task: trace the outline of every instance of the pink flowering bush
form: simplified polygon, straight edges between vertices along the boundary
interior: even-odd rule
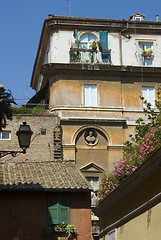
[[[134,145],[130,145],[130,152],[128,147],[126,145],[123,155],[123,159],[116,163],[114,163],[114,167],[110,175],[108,176],[104,176],[100,182],[98,192],[97,190],[98,203],[102,200],[110,193],[122,182],[140,166],[147,157],[159,147],[161,146],[161,126],[157,127],[153,127],[144,137],[135,144]]]
[[[146,115],[148,122],[146,123],[141,117],[136,121],[137,125],[135,131],[136,133],[134,137],[131,136],[131,141],[127,141],[124,148],[123,155],[123,159],[118,162],[114,164],[113,170],[109,176],[104,176],[101,181],[99,185],[99,189],[97,191],[98,203],[101,201],[110,193],[122,182],[140,166],[147,157],[151,154],[159,147],[161,147],[161,86],[157,93],[157,100],[155,101],[155,105],[158,110],[159,111],[155,111],[151,108],[151,104],[146,101],[142,96],[141,98],[146,106],[144,109],[145,117]]]

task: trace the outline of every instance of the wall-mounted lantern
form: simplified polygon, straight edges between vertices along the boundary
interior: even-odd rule
[[[23,122],[23,125],[20,125],[19,129],[16,134],[18,137],[19,144],[20,148],[24,149],[21,151],[1,151],[0,149],[0,158],[1,158],[9,154],[11,154],[14,158],[17,154],[18,153],[24,153],[24,154],[26,153],[26,149],[29,148],[30,144],[31,137],[33,133],[31,130],[30,126],[25,122]]]

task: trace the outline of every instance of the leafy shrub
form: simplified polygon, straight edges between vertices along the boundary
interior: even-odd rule
[[[19,107],[14,107],[13,109],[13,113],[16,114],[33,114],[42,113],[46,111],[45,109],[38,107],[30,108],[23,106]]]

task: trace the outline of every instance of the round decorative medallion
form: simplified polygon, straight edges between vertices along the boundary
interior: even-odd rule
[[[88,129],[84,134],[84,139],[86,144],[92,146],[96,145],[98,143],[98,139],[97,134],[95,130],[96,129]]]

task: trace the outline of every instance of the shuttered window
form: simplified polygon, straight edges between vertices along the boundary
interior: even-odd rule
[[[52,193],[48,195],[48,223],[49,225],[56,224],[65,223],[70,224],[70,212],[69,197],[69,193]]]
[[[101,31],[99,32],[100,36],[100,42],[103,49],[104,50],[108,50],[108,32],[106,31]],[[104,52],[106,53],[102,52],[102,61],[104,62],[108,62],[108,53]]]

